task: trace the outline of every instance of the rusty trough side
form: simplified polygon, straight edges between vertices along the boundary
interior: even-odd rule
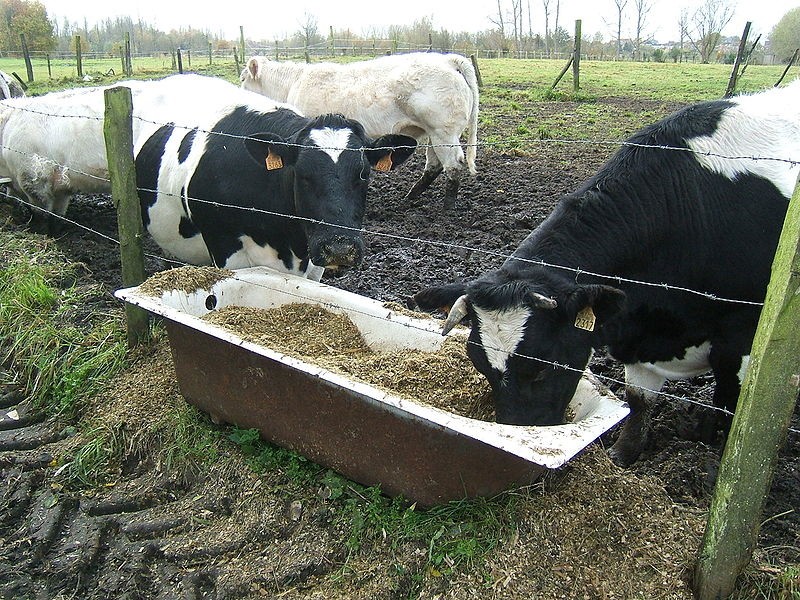
[[[362,484],[380,485],[383,492],[393,496],[402,495],[406,498],[428,506],[466,497],[494,495],[513,486],[526,485],[536,480],[547,468],[470,437],[437,425],[424,422],[413,414],[397,409],[392,410],[357,390],[347,390],[321,377],[299,377],[291,366],[253,352],[177,322],[165,320],[181,392],[188,401],[218,420],[244,428],[257,428],[264,438],[280,446],[293,450]]]

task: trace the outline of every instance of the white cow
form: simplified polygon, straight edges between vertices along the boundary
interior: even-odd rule
[[[199,79],[194,76],[165,78],[159,88],[162,92],[158,94],[149,93],[139,102],[137,97],[152,84],[138,79],[123,81],[107,86],[83,87],[40,95],[0,100],[0,177],[11,178],[11,188],[34,207],[31,222],[31,229],[53,233],[59,222],[36,210],[37,207],[58,215],[66,214],[70,199],[77,193],[111,193],[103,129],[103,120],[105,108],[104,89],[115,86],[130,87],[134,106],[133,137],[138,147],[166,120],[179,120],[190,128],[196,126],[198,115],[212,99],[198,97],[196,102],[187,103],[185,89]],[[224,94],[232,84],[218,78],[202,78],[202,88],[207,95],[211,89]],[[266,102],[274,109],[280,103]]]
[[[389,131],[410,135],[422,143],[428,142],[425,171],[407,195],[407,199],[417,198],[443,171],[446,177],[445,206],[454,206],[465,157],[460,141],[461,134],[467,130],[466,163],[471,175],[475,173],[479,97],[476,74],[470,59],[456,54],[410,53],[345,64],[277,62],[260,56],[250,58],[241,75],[242,87],[280,101],[291,103],[309,116],[335,111],[361,122],[370,136]]]
[[[0,177],[10,178],[13,190],[35,207],[63,216],[72,197],[78,191],[85,193],[109,193],[110,186],[103,132],[104,99],[99,87],[86,87],[35,96],[13,98],[0,101]],[[34,210],[31,225],[35,229],[50,230],[57,225],[46,216]],[[119,83],[131,87],[134,96],[142,83],[138,80]],[[141,121],[134,120],[134,127],[137,131],[142,125]]]

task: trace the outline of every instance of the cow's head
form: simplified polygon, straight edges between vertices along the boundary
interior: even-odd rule
[[[589,360],[596,341],[597,329],[621,309],[624,298],[623,291],[604,285],[580,285],[569,279],[543,270],[525,278],[513,277],[502,269],[486,274],[469,285],[455,284],[425,289],[414,296],[418,306],[427,310],[451,306],[444,334],[467,316],[472,324],[466,352],[474,365],[489,381],[493,391],[497,422],[520,425],[551,425],[563,423],[566,409],[575,392],[579,379]]]
[[[416,139],[407,136],[391,134],[373,140],[367,137],[361,125],[340,115],[323,115],[315,119],[305,128],[288,140],[271,133],[263,133],[249,136],[245,142],[250,155],[268,171],[288,169],[292,172],[294,216],[299,217],[308,242],[308,257],[315,265],[331,269],[358,265],[363,258],[364,248],[361,233],[371,169],[390,171],[406,161],[416,149]]]

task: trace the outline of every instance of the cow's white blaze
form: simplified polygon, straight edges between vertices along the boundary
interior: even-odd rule
[[[334,163],[337,162],[341,153],[347,146],[349,140],[352,133],[350,129],[333,129],[325,126],[325,128],[312,130],[309,134],[314,143],[330,156]]]
[[[531,310],[526,307],[515,307],[505,310],[487,310],[474,306],[475,311],[478,321],[477,325],[479,329],[484,351],[491,366],[503,373],[506,369],[508,358],[515,352],[524,335],[527,321],[531,314]]]

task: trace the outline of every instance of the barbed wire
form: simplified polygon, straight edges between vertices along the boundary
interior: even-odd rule
[[[763,302],[721,297],[709,292],[673,285],[666,282],[656,282],[640,280],[605,274],[566,265],[560,265],[480,248],[382,232],[371,232],[362,228],[347,227],[297,215],[290,215],[253,207],[241,207],[188,196],[187,200],[229,210],[233,209],[297,220],[320,226],[334,226],[357,233],[384,237],[415,244],[419,243],[486,255],[504,260],[513,260],[574,273],[576,277],[584,275],[616,282],[657,288],[692,294],[714,301],[762,306]],[[580,144],[626,146],[647,149],[688,152],[699,155],[727,160],[775,161],[797,166],[800,160],[765,156],[727,155],[706,151],[698,151],[691,148],[662,145],[653,145],[627,141],[548,139],[537,141],[541,143]],[[197,131],[209,135],[221,135],[229,138],[256,139],[251,137],[208,130],[188,125],[179,125],[173,122],[162,122],[133,115],[137,120],[159,127],[171,125]],[[82,118],[102,122],[102,118],[88,115],[66,115],[12,105],[14,109],[26,111],[42,116]],[[51,161],[56,166],[67,171],[107,183],[110,190],[110,180],[72,167]],[[452,147],[463,144],[419,144],[420,148]],[[163,191],[139,188],[138,190],[163,195],[182,198],[178,195]],[[0,148],[29,157],[34,156],[3,144]],[[319,149],[322,147],[284,142],[288,146]],[[476,147],[490,147],[499,145],[503,142],[481,142]],[[363,148],[345,149],[363,153]],[[535,145],[536,140],[525,140]]]
[[[197,198],[187,199],[226,209],[244,210],[284,218],[296,219],[318,225],[332,225],[362,234],[375,235],[415,244],[423,243],[455,250],[479,253],[506,260],[510,259],[573,272],[577,277],[582,274],[618,282],[648,286],[696,294],[711,300],[760,306],[764,303],[724,298],[709,293],[667,284],[637,280],[602,274],[573,267],[518,257],[500,252],[451,243],[381,232],[371,232],[362,228],[344,227],[297,215],[289,215],[252,207],[239,207]],[[604,140],[577,140],[548,138],[536,140],[524,140],[528,145],[545,144],[575,144],[623,147],[628,146],[637,148],[687,152],[699,155],[727,160],[778,161],[795,167],[800,161],[778,157],[737,155],[730,156],[708,151],[697,151],[692,148],[645,144],[628,141]],[[731,416],[730,411],[691,399],[639,386],[634,386],[647,393],[693,404]],[[201,132],[207,135],[221,135],[234,138],[253,139],[248,137],[207,130],[189,125],[182,125],[171,122],[161,122],[134,115],[139,121],[158,126],[171,125]],[[14,108],[47,117],[79,118],[103,122],[102,117],[80,114],[59,114],[27,107]],[[118,240],[75,221],[48,211],[43,211],[54,217],[60,219],[118,245]],[[579,371],[569,366],[518,353],[511,354],[539,362],[557,369]],[[54,164],[68,171],[99,180],[110,184],[110,180],[64,165]],[[490,148],[517,143],[514,139],[502,142],[483,142],[476,144],[476,148]],[[467,146],[469,144],[418,144],[420,148]],[[628,387],[626,382],[604,376],[596,375],[604,382]],[[183,262],[148,253],[147,256],[163,260],[176,265],[187,265]],[[5,193],[7,198],[12,198],[34,210],[42,210],[42,208]],[[142,191],[180,197],[179,195],[157,190],[138,189]],[[28,156],[32,155],[3,145],[2,149]],[[308,147],[301,144],[287,143],[286,146]],[[320,302],[312,298],[302,297],[306,301]],[[345,150],[363,151],[359,148]],[[794,434],[800,432],[790,429]]]
[[[526,145],[553,144],[629,147],[635,148],[684,152],[706,157],[737,161],[749,160],[754,162],[765,161],[784,163],[794,167],[800,165],[800,156],[796,159],[770,156],[748,155],[729,155],[706,150],[702,151],[687,147],[658,144],[648,144],[626,140],[585,140],[562,138],[546,138],[532,139],[512,137],[505,141],[484,141],[473,144],[463,143],[441,144],[419,143],[415,146],[396,146],[374,147],[381,150],[391,150],[395,148],[418,148],[422,149],[451,148],[464,148],[473,147],[477,149],[507,147],[521,142]],[[170,125],[195,131],[206,135],[217,136],[234,139],[262,141],[255,137],[210,130],[187,124],[181,124],[176,121],[165,121],[155,120],[132,114],[133,119],[159,127]],[[104,117],[88,115],[55,113],[9,103],[0,104],[11,109],[49,117],[80,118],[100,122],[104,122]],[[272,142],[287,147],[363,152],[363,148],[344,148],[302,144],[285,141]],[[290,104],[274,101],[276,108],[292,108]],[[118,83],[102,87],[115,87],[122,84]],[[67,167],[71,170],[86,175],[77,170]],[[15,150],[6,146],[1,147],[5,149]]]
[[[608,387],[615,385],[625,388],[634,388],[654,397],[662,397],[696,406],[704,410],[714,411],[729,417],[733,416],[732,411],[685,396],[681,396],[639,385],[634,385],[616,378],[592,372],[594,376]],[[382,317],[351,307],[347,307],[287,290],[274,288],[268,285],[239,277],[234,270],[230,278],[240,282],[273,292],[279,292],[306,302],[314,303],[326,307],[357,314],[370,318],[388,321],[387,317]],[[510,356],[531,360],[559,370],[571,371],[577,373],[583,373],[584,369],[579,369],[560,363],[514,351]],[[60,215],[47,211],[43,211],[49,215],[82,229],[119,246],[120,242],[115,238]],[[36,205],[10,194],[4,190],[0,189],[0,196],[18,202],[32,210],[42,210]],[[184,267],[196,266],[182,261],[146,252],[146,256]],[[424,332],[429,332],[429,330],[407,322],[392,320],[393,324]],[[491,350],[501,350],[465,339],[465,343]],[[788,432],[800,435],[800,430],[789,427]]]

